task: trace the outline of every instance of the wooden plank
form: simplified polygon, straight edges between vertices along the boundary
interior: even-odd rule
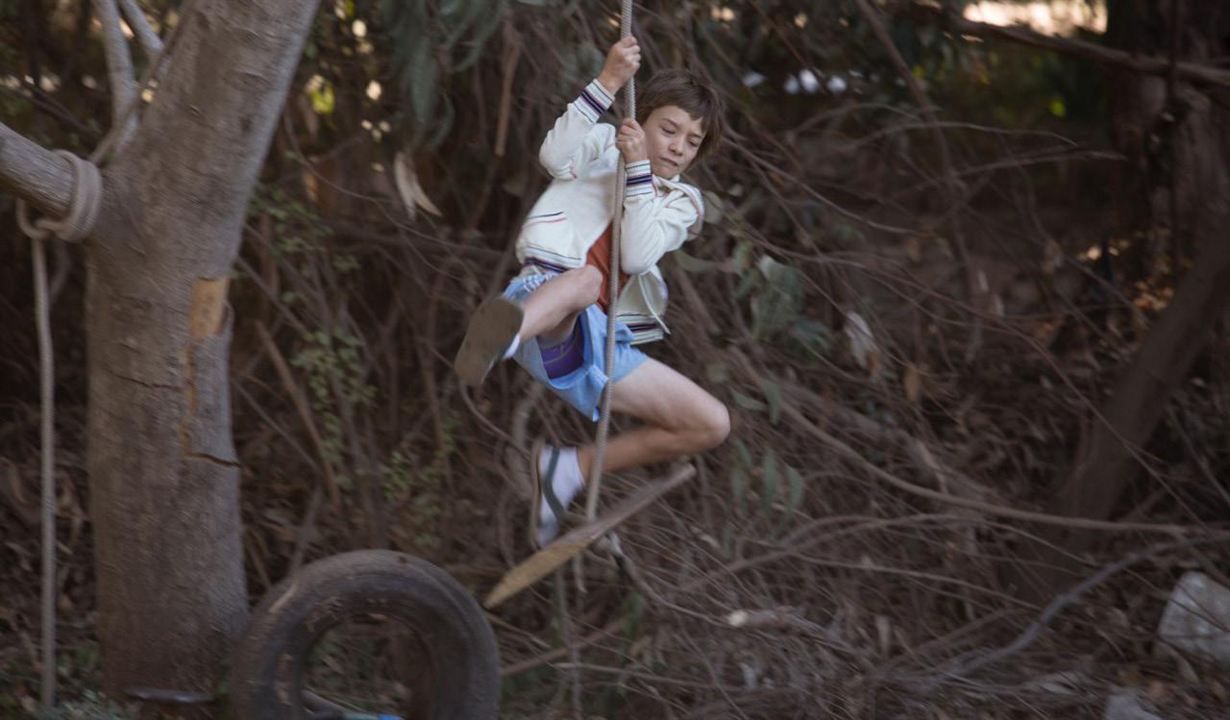
[[[513,568],[505,575],[487,597],[484,604],[488,609],[493,608],[546,576],[580,553],[596,540],[644,509],[668,492],[676,488],[696,475],[695,466],[686,465],[674,471],[664,480],[653,482],[641,488],[591,522],[573,529]]]

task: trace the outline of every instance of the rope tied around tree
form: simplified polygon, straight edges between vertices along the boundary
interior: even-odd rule
[[[56,595],[55,546],[55,510],[56,504],[54,418],[55,405],[53,348],[50,324],[50,306],[44,242],[54,238],[69,242],[79,242],[91,233],[99,215],[102,193],[101,174],[97,165],[66,150],[58,149],[53,152],[68,162],[73,175],[73,186],[67,214],[63,218],[39,217],[31,220],[27,203],[21,198],[17,199],[16,210],[19,227],[31,240],[35,294],[35,316],[39,354],[41,407],[40,440],[42,450],[40,467],[41,487],[42,587],[42,704],[47,707],[54,707],[55,687],[55,631],[54,612]]]
[[[27,203],[21,197],[17,200],[16,211],[19,227],[31,240],[35,294],[37,340],[39,349],[41,409],[40,440],[42,448],[40,474],[41,478],[42,582],[42,701],[44,706],[53,707],[55,692],[55,630],[54,615],[56,588],[55,555],[55,512],[56,500],[54,434],[54,371],[52,337],[50,327],[50,308],[44,243],[54,237],[67,242],[79,242],[91,233],[99,215],[102,193],[101,174],[97,165],[66,150],[58,149],[53,152],[68,162],[73,176],[72,193],[67,214],[63,218],[40,217],[31,220]]]
[[[42,241],[54,237],[67,242],[77,242],[90,235],[97,220],[101,206],[102,188],[101,174],[97,165],[66,150],[58,149],[53,152],[68,162],[73,175],[73,186],[68,213],[62,218],[41,217],[30,220],[28,204],[22,199],[17,199],[17,218],[21,230],[34,241]]]

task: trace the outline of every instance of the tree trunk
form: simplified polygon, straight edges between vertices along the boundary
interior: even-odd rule
[[[1141,114],[1141,98],[1158,96],[1159,79],[1139,76],[1112,81],[1112,133],[1128,156],[1143,158],[1134,166],[1142,172],[1169,165],[1168,173],[1143,179],[1154,225],[1170,226],[1176,257],[1186,248],[1194,248],[1194,262],[1178,283],[1175,295],[1149,331],[1134,359],[1119,377],[1101,411],[1104,421],[1095,418],[1050,509],[1059,514],[1104,519],[1112,516],[1139,469],[1138,454],[1143,452],[1173,394],[1211,338],[1213,325],[1230,301],[1230,244],[1226,240],[1226,228],[1230,226],[1230,92],[1212,85],[1200,90],[1172,77],[1166,80],[1168,103],[1158,105],[1146,116]],[[1175,32],[1172,0],[1121,0],[1111,3],[1109,36],[1129,50],[1165,56],[1176,37],[1184,50],[1178,57],[1205,63],[1220,52],[1230,15],[1215,8],[1226,3],[1202,3],[1186,0],[1176,4],[1187,7]],[[1075,553],[1088,548],[1093,538],[1086,533],[1053,533],[1052,540]],[[1051,574],[1044,584],[1052,591],[1060,575]]]
[[[221,663],[244,624],[248,607],[242,562],[238,464],[232,442],[227,370],[232,320],[227,302],[227,282],[239,247],[246,208],[318,3],[314,0],[199,0],[191,4],[158,90],[132,140],[104,172],[103,212],[87,247],[88,282],[86,300],[89,366],[88,457],[96,555],[105,690],[118,697],[133,686],[211,693],[217,685]],[[62,214],[69,202],[68,166],[0,125],[0,183],[47,212]]]

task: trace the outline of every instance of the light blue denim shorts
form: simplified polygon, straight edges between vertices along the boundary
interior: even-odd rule
[[[595,422],[599,420],[601,395],[607,382],[617,382],[628,375],[647,359],[647,355],[631,345],[632,333],[623,322],[616,325],[616,341],[613,373],[603,372],[608,315],[595,303],[579,315],[577,320],[583,337],[583,361],[580,367],[565,375],[555,378],[548,378],[537,339],[522,343],[512,358],[539,381],[568,403]],[[558,274],[551,272],[542,271],[515,277],[503,292],[503,296],[522,305],[534,291]]]

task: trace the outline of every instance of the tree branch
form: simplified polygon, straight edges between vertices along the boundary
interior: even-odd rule
[[[942,25],[962,34],[985,38],[995,38],[1088,60],[1098,63],[1155,75],[1168,75],[1171,71],[1171,60],[1164,58],[1142,57],[1082,40],[1044,35],[1023,27],[1008,27],[967,20],[955,15],[945,15],[941,9],[914,2],[905,12],[915,21]],[[1223,86],[1230,86],[1230,71],[1190,62],[1178,62],[1173,65],[1176,76],[1194,83]]]
[[[110,84],[112,91],[112,116],[113,126],[124,122],[124,112],[136,93],[136,83],[131,59],[125,38],[122,33],[120,16],[115,0],[94,0],[95,11],[102,28]]]
[[[152,60],[163,50],[163,43],[148,21],[147,17],[134,0],[120,0],[120,7],[129,25],[133,30],[140,43],[147,58]]]
[[[967,677],[976,671],[1012,656],[1032,645],[1060,612],[1080,599],[1082,595],[1114,575],[1140,562],[1164,553],[1219,541],[1211,538],[1197,538],[1156,545],[1139,552],[1133,553],[1104,567],[1063,593],[1056,595],[1037,618],[1009,644],[998,649],[957,661],[956,666],[934,678],[935,684]]]
[[[0,122],[0,189],[24,199],[40,212],[53,217],[64,217],[69,211],[73,189],[73,175],[70,166],[50,151],[29,140]]]
[[[972,509],[989,515],[1039,523],[1044,525],[1095,531],[1124,532],[1146,532],[1177,535],[1192,534],[1206,532],[1205,527],[1108,521],[1093,518],[1064,516],[1023,510],[960,497],[929,489],[899,478],[877,466],[853,448],[818,427],[807,419],[802,412],[789,403],[783,406],[783,413],[793,421],[797,427],[816,438],[842,458],[861,468],[873,476],[894,487],[914,495],[950,505]],[[1230,532],[1218,530],[1207,530],[1207,535],[1220,540],[1230,537]]]

